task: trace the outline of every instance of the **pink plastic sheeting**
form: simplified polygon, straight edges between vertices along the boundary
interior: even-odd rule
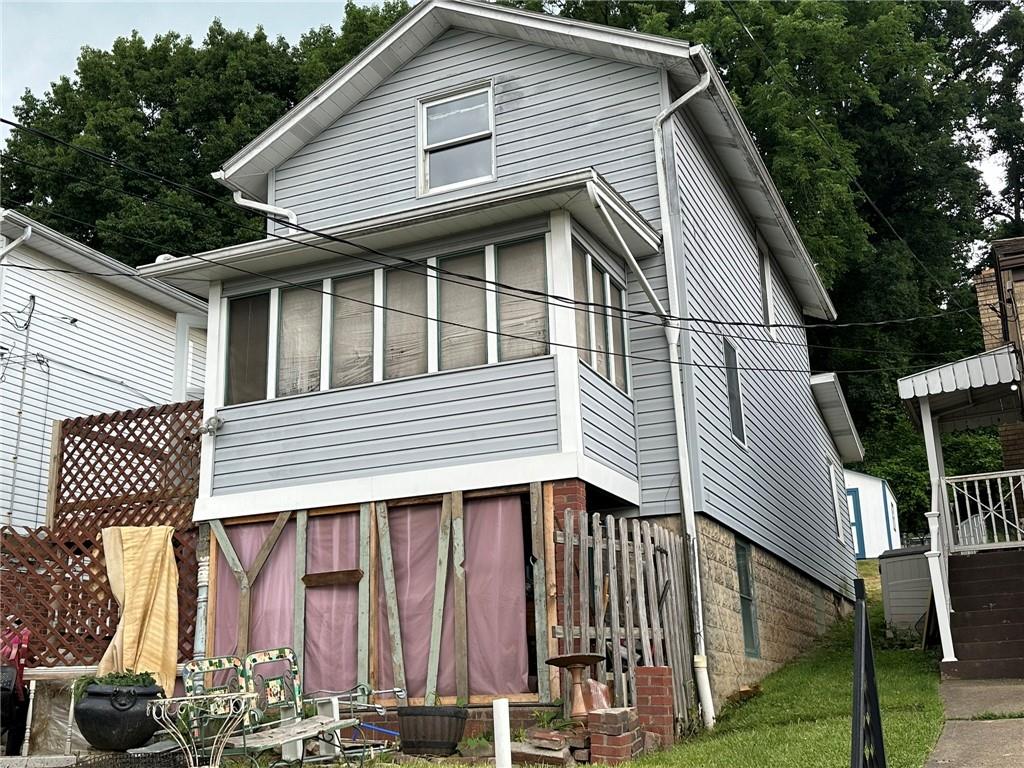
[[[471,694],[506,694],[528,692],[528,655],[526,629],[525,566],[521,504],[518,496],[465,501],[464,509],[469,685]],[[425,693],[437,551],[440,504],[390,508],[389,517],[402,636],[407,689],[410,697],[422,697]],[[452,568],[447,578],[438,677],[438,694],[455,694]],[[378,604],[378,665],[381,688],[394,685],[384,594]]]
[[[305,629],[304,686],[306,691],[327,690],[346,690],[357,684],[357,653],[358,585],[332,586],[306,589]],[[307,574],[359,568],[359,512],[310,517],[307,530]]]
[[[292,645],[294,587],[295,524],[289,521],[256,580],[251,599],[251,612],[249,650],[267,649]],[[234,655],[237,649],[239,586],[224,557],[219,556],[217,568],[217,596],[215,622],[214,655]],[[226,526],[227,534],[243,568],[249,568],[272,527],[272,522]]]

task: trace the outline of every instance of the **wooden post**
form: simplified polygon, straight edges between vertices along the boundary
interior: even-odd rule
[[[305,595],[306,585],[304,579],[307,566],[307,535],[308,513],[305,509],[296,514],[293,615],[293,649],[296,655],[300,676],[304,674],[305,618]]]
[[[383,502],[375,503],[381,564],[383,577],[392,656],[394,686],[406,689],[403,649],[394,570],[387,505]],[[404,706],[408,700],[408,696],[399,700],[399,706]]]
[[[595,589],[595,603],[594,608],[596,635],[595,652],[605,656],[607,649],[605,622],[606,614],[604,552],[604,536],[599,513],[593,513],[591,520],[591,533],[594,550],[594,568],[593,577]],[[600,683],[607,683],[607,665],[603,659],[597,666]]]
[[[371,512],[369,504],[361,504],[359,512],[359,565],[364,575],[358,586],[357,647],[357,683],[369,683],[370,625],[371,612],[370,607],[371,584],[375,575],[371,570],[371,555],[370,538]]]
[[[616,527],[614,518],[608,514],[605,521],[608,538],[608,569],[610,584],[609,588],[610,600],[611,650],[614,679],[613,691],[614,705],[618,707],[625,706],[625,698],[623,687],[621,649],[621,628],[619,611],[618,562]]]
[[[205,651],[204,656],[209,657],[215,656],[217,603],[218,597],[218,568],[219,547],[216,537],[209,537],[213,527],[207,524],[209,545],[209,580],[206,622]]]
[[[378,623],[379,607],[379,587],[380,575],[379,552],[379,542],[376,519],[374,511],[374,506],[372,503],[365,505],[369,521],[368,529],[369,537],[368,549],[369,575],[368,654],[368,683],[371,689],[379,688],[378,654],[379,642],[379,627]]]
[[[454,591],[454,606],[456,698],[469,702],[468,644],[468,622],[465,565],[464,517],[463,495],[461,491],[456,491],[451,494],[452,515],[451,519],[452,535]]]
[[[434,592],[431,620],[431,626],[425,694],[425,703],[430,704],[436,700],[437,690],[437,682],[446,587],[449,559],[452,513],[452,494],[444,494],[438,534]]]
[[[543,487],[541,483],[535,482],[530,484],[530,510],[535,636],[535,647],[539,698],[541,702],[547,702],[551,700],[550,678],[545,672],[544,666],[548,657],[547,639],[550,633],[548,621],[546,561],[546,551],[544,533]]]
[[[590,625],[590,585],[589,572],[590,558],[589,551],[588,518],[585,510],[579,510],[579,545],[578,572],[580,603],[579,613],[581,633],[579,651],[583,653],[590,653],[591,649],[589,629]],[[586,673],[589,678],[589,667]]]
[[[642,539],[639,520],[634,518],[631,522],[634,550],[634,582],[637,601],[636,610],[639,621],[642,659],[645,666],[651,666],[653,662],[651,650],[651,639],[648,622],[646,593],[644,578],[644,562],[646,558],[646,548]]]
[[[658,666],[664,666],[666,657],[663,648],[665,641],[665,635],[664,624],[661,620],[658,603],[659,592],[655,575],[656,546],[653,538],[650,524],[645,521],[639,525],[645,551],[644,566],[646,577],[646,599],[650,620],[651,635],[654,649],[654,664]]]
[[[633,606],[630,563],[629,540],[626,519],[618,519],[622,562],[621,567],[623,603],[623,616],[625,624],[625,633],[627,653],[628,687],[629,696],[624,689],[624,706],[636,706],[635,692],[636,674],[636,639]]]
[[[60,481],[62,454],[62,422],[54,419],[51,426],[49,474],[48,480],[47,503],[45,518],[45,525],[50,528],[54,527],[60,489]]]
[[[548,658],[558,655],[558,642],[553,631],[557,623],[557,606],[556,602],[557,592],[556,578],[555,537],[553,486],[550,482],[543,485],[545,568],[545,575],[547,598],[547,624],[545,635],[548,646]],[[548,673],[552,701],[561,697],[561,687],[559,671],[556,667],[548,666]]]

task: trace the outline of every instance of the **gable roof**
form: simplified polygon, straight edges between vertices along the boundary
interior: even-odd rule
[[[75,271],[104,273],[95,279],[114,286],[141,299],[174,313],[193,313],[206,315],[208,303],[159,280],[141,277],[137,270],[83,244],[16,211],[0,208],[0,233],[11,241],[22,235],[27,228],[31,226],[31,235],[23,245],[57,261]]]
[[[458,28],[663,70],[683,90],[698,82],[703,71],[711,73],[711,87],[687,104],[790,284],[805,314],[831,321],[837,314],[763,161],[724,84],[704,48],[687,42],[470,0],[424,0],[383,35],[221,166],[213,176],[226,186],[257,200],[267,201],[268,174],[331,125],[380,84],[449,28]]]

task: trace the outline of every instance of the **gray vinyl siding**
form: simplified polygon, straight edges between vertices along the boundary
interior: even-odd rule
[[[668,361],[668,346],[663,326],[648,317],[642,317],[629,322],[629,350],[631,355],[632,393],[636,413],[640,478],[640,516],[678,515],[681,511],[680,480],[675,418],[671,380],[671,367]],[[668,294],[664,257],[660,254],[639,261],[641,268],[662,304],[668,307]],[[630,273],[627,288],[629,307],[634,310],[651,311],[651,305],[634,274]]]
[[[584,454],[608,467],[632,478],[637,479],[637,454],[635,420],[632,400],[625,394],[585,363],[581,363],[579,379]]]
[[[657,225],[659,210],[651,122],[661,107],[659,74],[656,70],[453,28],[439,37],[348,112],[276,169],[271,180],[274,203],[293,210],[304,227],[322,228],[523,183],[532,180],[593,166],[646,218]],[[488,80],[493,82],[497,180],[433,196],[417,197],[416,99]]]
[[[225,422],[218,432],[214,457],[214,495],[252,491],[554,453],[559,450],[557,403],[553,357],[548,357],[432,374],[356,387],[224,408],[217,413]]]
[[[806,337],[802,329],[780,328],[774,341],[765,328],[719,326],[701,327],[746,338],[734,339],[740,355],[739,367],[762,370],[740,370],[746,437],[745,447],[733,437],[730,425],[721,335],[697,332],[692,333],[693,358],[698,367],[693,371],[697,422],[702,490],[697,500],[697,511],[705,513],[833,589],[851,596],[855,567],[849,526],[845,526],[840,543],[836,529],[831,462],[836,459],[835,449],[814,402],[809,383]],[[691,123],[675,118],[672,147],[686,226],[687,292],[690,315],[762,322],[760,268],[753,228]],[[777,269],[772,269],[776,323],[801,323],[802,317]],[[839,501],[845,505],[845,489]]]
[[[15,312],[24,308],[30,294],[38,298],[27,350],[33,356],[25,368],[25,389],[16,483],[11,462],[17,437],[24,332],[13,329],[9,323],[0,322],[0,346],[12,349],[18,358],[7,367],[0,388],[0,511],[10,509],[14,525],[38,526],[44,523],[48,489],[51,429],[53,420],[160,404],[173,400],[176,331],[175,314],[96,279],[81,275],[4,268],[0,310]],[[9,263],[47,269],[65,269],[69,266],[50,258],[24,244],[8,254]],[[34,360],[37,353],[49,360],[48,371]],[[74,326],[60,319],[61,315],[78,319]]]

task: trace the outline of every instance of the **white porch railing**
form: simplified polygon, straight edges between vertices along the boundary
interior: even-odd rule
[[[947,477],[942,480],[945,493],[945,543],[952,552],[968,550],[972,551],[1024,546],[1024,470],[1012,470],[993,473]]]

